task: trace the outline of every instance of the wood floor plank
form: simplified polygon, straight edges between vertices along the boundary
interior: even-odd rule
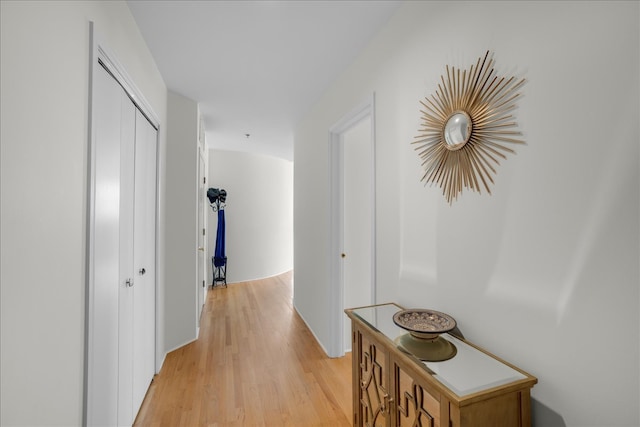
[[[219,287],[210,290],[202,313],[200,335],[198,340],[168,354],[161,371],[155,378],[142,405],[134,426],[208,426],[212,427],[255,426],[332,426],[350,426],[352,414],[351,387],[351,356],[329,359],[292,306],[292,272],[267,279],[231,284],[227,288]]]

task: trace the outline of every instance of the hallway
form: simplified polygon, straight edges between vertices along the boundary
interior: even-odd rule
[[[292,271],[278,276],[261,280],[231,284],[226,288],[217,287],[209,291],[203,312],[199,339],[168,354],[161,371],[156,377],[150,388],[134,425],[141,426],[350,426],[352,414],[351,391],[351,356],[329,359],[292,306]]]

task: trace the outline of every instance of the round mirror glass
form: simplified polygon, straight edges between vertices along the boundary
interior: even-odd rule
[[[444,128],[444,138],[447,148],[451,150],[456,150],[461,148],[466,144],[470,137],[472,128],[472,122],[470,117],[465,111],[458,111],[451,115],[447,121]]]

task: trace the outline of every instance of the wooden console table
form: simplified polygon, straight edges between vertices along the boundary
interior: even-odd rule
[[[398,348],[394,340],[407,332],[393,323],[393,314],[403,309],[394,303],[344,310],[352,322],[352,341],[354,426],[383,427],[409,426],[438,427],[527,427],[531,425],[530,390],[538,382],[536,378],[465,340],[448,333],[441,336],[453,344],[457,351],[453,358],[439,362],[424,362]]]

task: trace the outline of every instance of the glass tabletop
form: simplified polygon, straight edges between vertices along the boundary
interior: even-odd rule
[[[437,362],[429,362],[419,361],[436,379],[460,397],[466,396],[481,391],[527,378],[525,375],[452,335],[446,332],[440,336],[453,344],[457,351],[454,357],[448,360]],[[393,303],[350,310],[354,315],[385,336],[393,343],[397,338],[407,333],[407,331],[397,326],[393,321],[393,315],[403,309]]]

